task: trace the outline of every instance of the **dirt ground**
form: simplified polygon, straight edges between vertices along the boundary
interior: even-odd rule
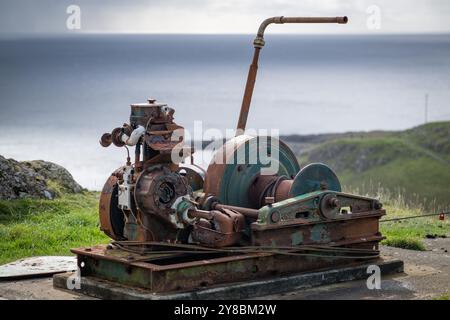
[[[354,281],[319,287],[288,293],[262,297],[260,299],[276,300],[281,299],[320,299],[325,300],[334,299],[435,299],[450,295],[450,239],[425,239],[427,251],[422,252],[382,246],[381,251],[383,255],[403,260],[405,264],[405,272],[382,278],[380,290],[368,290],[365,281]],[[18,281],[0,282],[0,299],[44,299],[59,300],[92,299],[92,298],[54,289],[50,278],[35,279]]]

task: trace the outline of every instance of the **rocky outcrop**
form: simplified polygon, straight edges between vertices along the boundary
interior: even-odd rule
[[[52,199],[62,192],[75,193],[82,191],[82,187],[74,180],[72,176],[65,168],[53,163],[40,160],[20,162],[0,156],[0,199],[38,198]]]

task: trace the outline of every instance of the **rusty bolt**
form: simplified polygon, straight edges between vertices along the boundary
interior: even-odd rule
[[[329,206],[332,208],[336,208],[340,207],[340,201],[336,198],[330,198],[328,202]]]

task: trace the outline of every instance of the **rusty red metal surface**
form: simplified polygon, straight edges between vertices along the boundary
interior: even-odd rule
[[[227,283],[267,278],[314,270],[334,268],[340,266],[348,266],[362,263],[360,258],[338,259],[332,255],[326,256],[316,256],[312,253],[296,256],[261,252],[245,253],[214,252],[193,254],[173,253],[168,252],[142,255],[127,252],[117,249],[109,249],[105,246],[96,246],[91,248],[72,249],[72,253],[76,253],[81,271],[81,276],[91,276],[151,290],[156,293],[191,290],[198,288]],[[378,256],[374,256],[363,261],[377,260]]]
[[[202,219],[199,223],[194,224],[192,233],[191,233],[193,241],[200,243],[207,246],[216,247],[224,247],[233,245],[240,242],[242,236],[245,229],[245,217],[237,211],[223,207],[221,211],[217,210],[211,211],[211,220]]]
[[[100,229],[104,232],[110,237],[115,240],[123,239],[123,230],[120,230],[120,227],[124,227],[119,225],[114,225],[114,221],[120,220],[123,216],[121,212],[116,208],[117,206],[115,198],[113,198],[117,196],[117,183],[118,179],[117,176],[120,170],[116,170],[116,174],[111,175],[105,184],[103,188],[100,196],[99,207],[99,213]]]

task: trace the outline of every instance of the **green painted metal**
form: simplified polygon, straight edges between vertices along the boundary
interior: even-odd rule
[[[310,232],[311,234],[311,240],[319,244],[322,243],[326,243],[330,241],[330,236],[327,229],[327,224],[317,224],[313,226],[312,227]]]
[[[271,220],[271,216],[276,212],[280,215],[280,222],[293,220],[300,217],[312,221],[320,220],[319,209],[320,200],[329,192],[319,191],[309,193],[291,198],[269,205],[262,207],[259,211],[259,216],[257,224],[262,225],[272,224],[276,225],[278,223]]]
[[[314,163],[304,167],[296,176],[290,191],[290,196],[296,196],[320,190],[328,190],[332,191],[341,192],[341,186],[339,180],[333,170],[324,164],[320,163]]]
[[[301,231],[297,231],[291,235],[291,241],[293,246],[300,245],[303,243],[304,239],[303,233]]]
[[[293,245],[326,244],[331,242],[348,241],[358,241],[362,239],[374,238],[373,243],[379,242],[378,218],[384,214],[383,210],[374,210],[374,199],[326,190],[327,191],[316,191],[304,194],[262,207],[258,211],[258,220],[251,225],[252,235],[252,245]],[[335,198],[345,208],[351,207],[351,212],[340,210],[340,206],[336,208],[338,213],[332,216],[328,215],[330,209],[325,204],[329,202],[330,197]]]
[[[94,277],[129,286],[148,289],[155,293],[162,292],[169,292],[189,290],[232,282],[249,281],[277,276],[282,276],[342,265],[348,265],[355,262],[349,259],[338,259],[332,256],[316,257],[281,255],[258,253],[212,258],[205,259],[204,254],[191,262],[175,262],[179,255],[170,253],[166,255],[167,260],[174,260],[174,263],[162,263],[153,257],[146,261],[133,262],[130,257],[142,258],[142,256],[116,250],[119,255],[110,256],[107,254],[98,252],[94,254],[77,250],[78,265],[83,264],[81,271],[81,277]]]
[[[279,169],[273,174],[284,175],[291,179],[295,176],[300,169],[297,159],[287,145],[275,138],[271,137],[252,137],[233,152],[234,161],[228,164],[221,181],[219,192],[217,196],[222,203],[236,206],[251,207],[248,197],[248,191],[252,182],[261,173],[261,169],[270,167]],[[267,163],[268,157],[265,157],[266,154],[270,156],[271,164]],[[267,152],[260,152],[265,149]]]

